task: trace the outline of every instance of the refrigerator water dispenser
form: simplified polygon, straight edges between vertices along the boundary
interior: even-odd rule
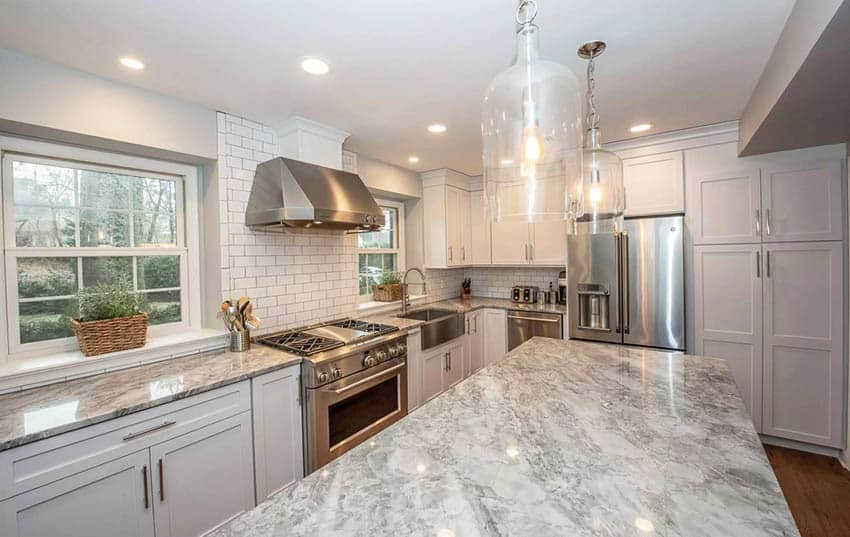
[[[610,294],[606,285],[596,284],[579,283],[577,286],[577,294],[579,315],[578,324],[579,328],[594,330],[610,330],[609,319],[609,308]]]

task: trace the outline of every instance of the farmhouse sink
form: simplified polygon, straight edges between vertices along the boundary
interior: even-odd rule
[[[435,347],[461,336],[464,334],[464,313],[450,310],[428,308],[413,311],[397,316],[401,318],[425,321],[421,328],[421,349],[424,350]]]

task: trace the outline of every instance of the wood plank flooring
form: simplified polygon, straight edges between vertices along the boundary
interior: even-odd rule
[[[802,537],[829,537],[850,536],[850,474],[836,459],[773,446],[765,446],[765,451],[772,466],[800,531]]]

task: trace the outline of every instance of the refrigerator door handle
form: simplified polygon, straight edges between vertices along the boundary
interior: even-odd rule
[[[624,321],[623,322],[623,334],[630,334],[630,278],[629,255],[629,240],[628,233],[624,231],[622,235],[623,253],[621,262],[623,273],[624,285],[623,304],[622,313]]]
[[[617,283],[618,287],[621,283],[621,275],[622,271],[621,262],[621,233],[615,233],[614,237]],[[617,314],[615,329],[615,333],[619,334],[621,331],[622,294],[618,292],[618,301],[616,309],[616,316]],[[609,308],[609,316],[614,309],[615,308]]]

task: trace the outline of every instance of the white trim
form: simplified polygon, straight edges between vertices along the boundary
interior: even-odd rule
[[[13,366],[20,359],[27,359],[47,353],[73,350],[76,346],[74,338],[22,344],[18,343],[17,308],[9,303],[6,291],[9,285],[18,286],[12,260],[21,257],[69,257],[173,255],[178,256],[180,263],[181,295],[181,322],[149,328],[151,337],[156,338],[190,330],[199,330],[202,326],[201,306],[200,241],[198,194],[198,169],[194,166],[34,140],[0,135],[0,159],[3,163],[0,190],[2,197],[0,220],[0,235],[4,240],[0,255],[4,270],[0,271],[0,295],[8,313],[8,323],[0,323],[0,365],[5,360]],[[115,248],[111,249],[80,247],[55,249],[7,247],[14,244],[12,217],[14,200],[12,192],[11,161],[5,153],[18,154],[27,161],[42,161],[49,164],[72,165],[96,171],[122,169],[133,175],[180,182],[183,187],[176,190],[178,212],[177,223],[177,247],[141,249],[137,248]]]
[[[292,116],[283,122],[277,130],[277,134],[282,138],[296,132],[305,132],[315,136],[341,144],[351,135],[350,133],[300,116]]]
[[[659,153],[689,149],[730,142],[738,142],[738,121],[731,121],[722,123],[691,128],[644,136],[604,144],[605,149],[616,153],[622,158],[629,158]]]
[[[376,198],[375,201],[380,207],[388,207],[396,209],[398,217],[395,233],[396,247],[391,249],[382,248],[370,249],[364,249],[356,248],[357,253],[358,271],[357,273],[358,301],[360,305],[372,302],[372,295],[359,295],[359,256],[362,254],[398,254],[398,260],[397,267],[399,272],[404,272],[406,267],[405,250],[406,250],[405,239],[405,206],[403,202],[394,200]]]

